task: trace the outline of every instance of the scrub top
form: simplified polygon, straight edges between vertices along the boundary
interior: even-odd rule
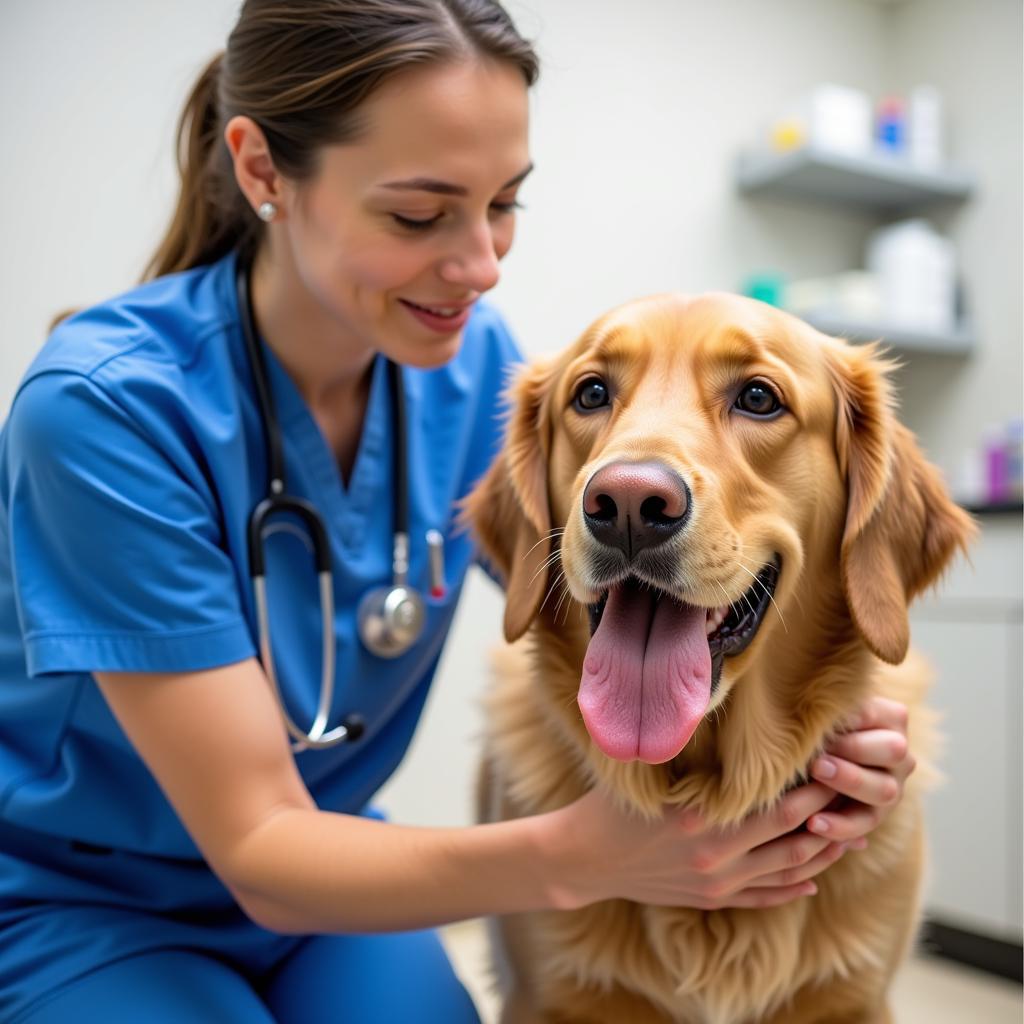
[[[122,905],[200,909],[232,903],[109,711],[91,671],[182,672],[224,665],[257,655],[256,623],[246,544],[247,518],[268,489],[266,448],[239,321],[232,254],[211,265],[155,280],[67,320],[57,328],[23,379],[0,437],[0,903],[9,900],[95,900]],[[327,526],[334,576],[336,677],[331,726],[353,711],[366,719],[366,733],[357,741],[295,755],[301,775],[320,808],[358,814],[403,757],[420,714],[474,549],[456,522],[456,503],[485,471],[501,441],[501,392],[519,352],[497,313],[481,302],[468,323],[460,351],[449,364],[434,370],[403,369],[408,422],[410,581],[425,597],[425,633],[409,652],[390,661],[374,657],[359,644],[355,609],[367,590],[390,583],[393,527],[392,416],[384,360],[376,360],[357,459],[347,487],[319,429],[289,376],[266,347],[272,389],[282,432],[288,492],[313,502]],[[277,675],[289,709],[299,724],[312,722],[320,692],[321,615],[316,574],[304,540],[285,520],[266,539],[267,582]],[[444,535],[445,595],[431,598],[426,531]],[[96,852],[84,870],[81,851]]]

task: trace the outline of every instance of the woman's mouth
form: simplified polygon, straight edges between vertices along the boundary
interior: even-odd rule
[[[438,304],[432,305],[416,303],[406,299],[399,299],[400,303],[421,323],[439,333],[451,333],[464,327],[470,316],[473,304],[451,305]]]

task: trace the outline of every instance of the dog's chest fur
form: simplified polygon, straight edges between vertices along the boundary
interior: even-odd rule
[[[898,962],[908,937],[908,893],[915,885],[921,814],[912,790],[871,837],[869,851],[849,854],[818,877],[819,895],[773,909],[700,911],[608,901],[577,910],[518,916],[512,943],[529,946],[528,963],[517,963],[514,949],[509,953],[519,980],[545,1005],[571,1006],[589,992],[600,1007],[616,991],[639,999],[651,1020],[689,1024],[737,1024],[772,1020],[795,994],[844,978],[861,978],[869,989],[883,990],[891,964]],[[507,649],[500,657],[496,684],[489,698],[488,756],[492,802],[487,818],[510,817],[554,809],[578,798],[598,780],[644,812],[667,803],[697,805],[714,820],[732,821],[780,796],[820,740],[775,755],[783,764],[764,770],[771,757],[758,753],[759,736],[731,735],[721,728],[674,781],[667,770],[640,764],[622,764],[592,755],[563,691],[572,688],[571,667],[545,643],[546,657],[538,659],[526,643]],[[920,691],[911,671],[884,669],[861,677],[848,700],[857,703],[868,686],[911,704]],[[734,758],[732,775],[722,764],[722,756]],[[819,711],[823,717],[830,713],[827,700]],[[631,1008],[638,1024],[647,1019]],[[911,727],[920,734],[925,723]]]

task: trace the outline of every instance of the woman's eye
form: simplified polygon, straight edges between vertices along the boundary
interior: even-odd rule
[[[409,218],[402,215],[393,213],[390,217],[400,226],[412,230],[425,230],[433,226],[440,218],[442,214],[438,214],[432,217],[424,219]]]
[[[734,406],[737,410],[753,416],[766,417],[774,414],[783,408],[778,396],[768,385],[756,380],[745,385],[737,397]]]
[[[593,377],[585,380],[578,386],[574,396],[573,403],[576,409],[581,412],[589,412],[610,404],[610,395],[607,385],[599,378]]]
[[[497,213],[502,214],[510,214],[516,211],[524,208],[522,204],[516,200],[505,202],[495,201],[491,203],[491,209]]]

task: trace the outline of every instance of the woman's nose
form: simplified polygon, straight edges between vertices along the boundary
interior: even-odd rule
[[[470,237],[463,236],[460,246],[452,250],[441,263],[439,272],[444,281],[481,293],[488,291],[496,285],[500,276],[499,262],[500,257],[490,224],[473,231]]]

